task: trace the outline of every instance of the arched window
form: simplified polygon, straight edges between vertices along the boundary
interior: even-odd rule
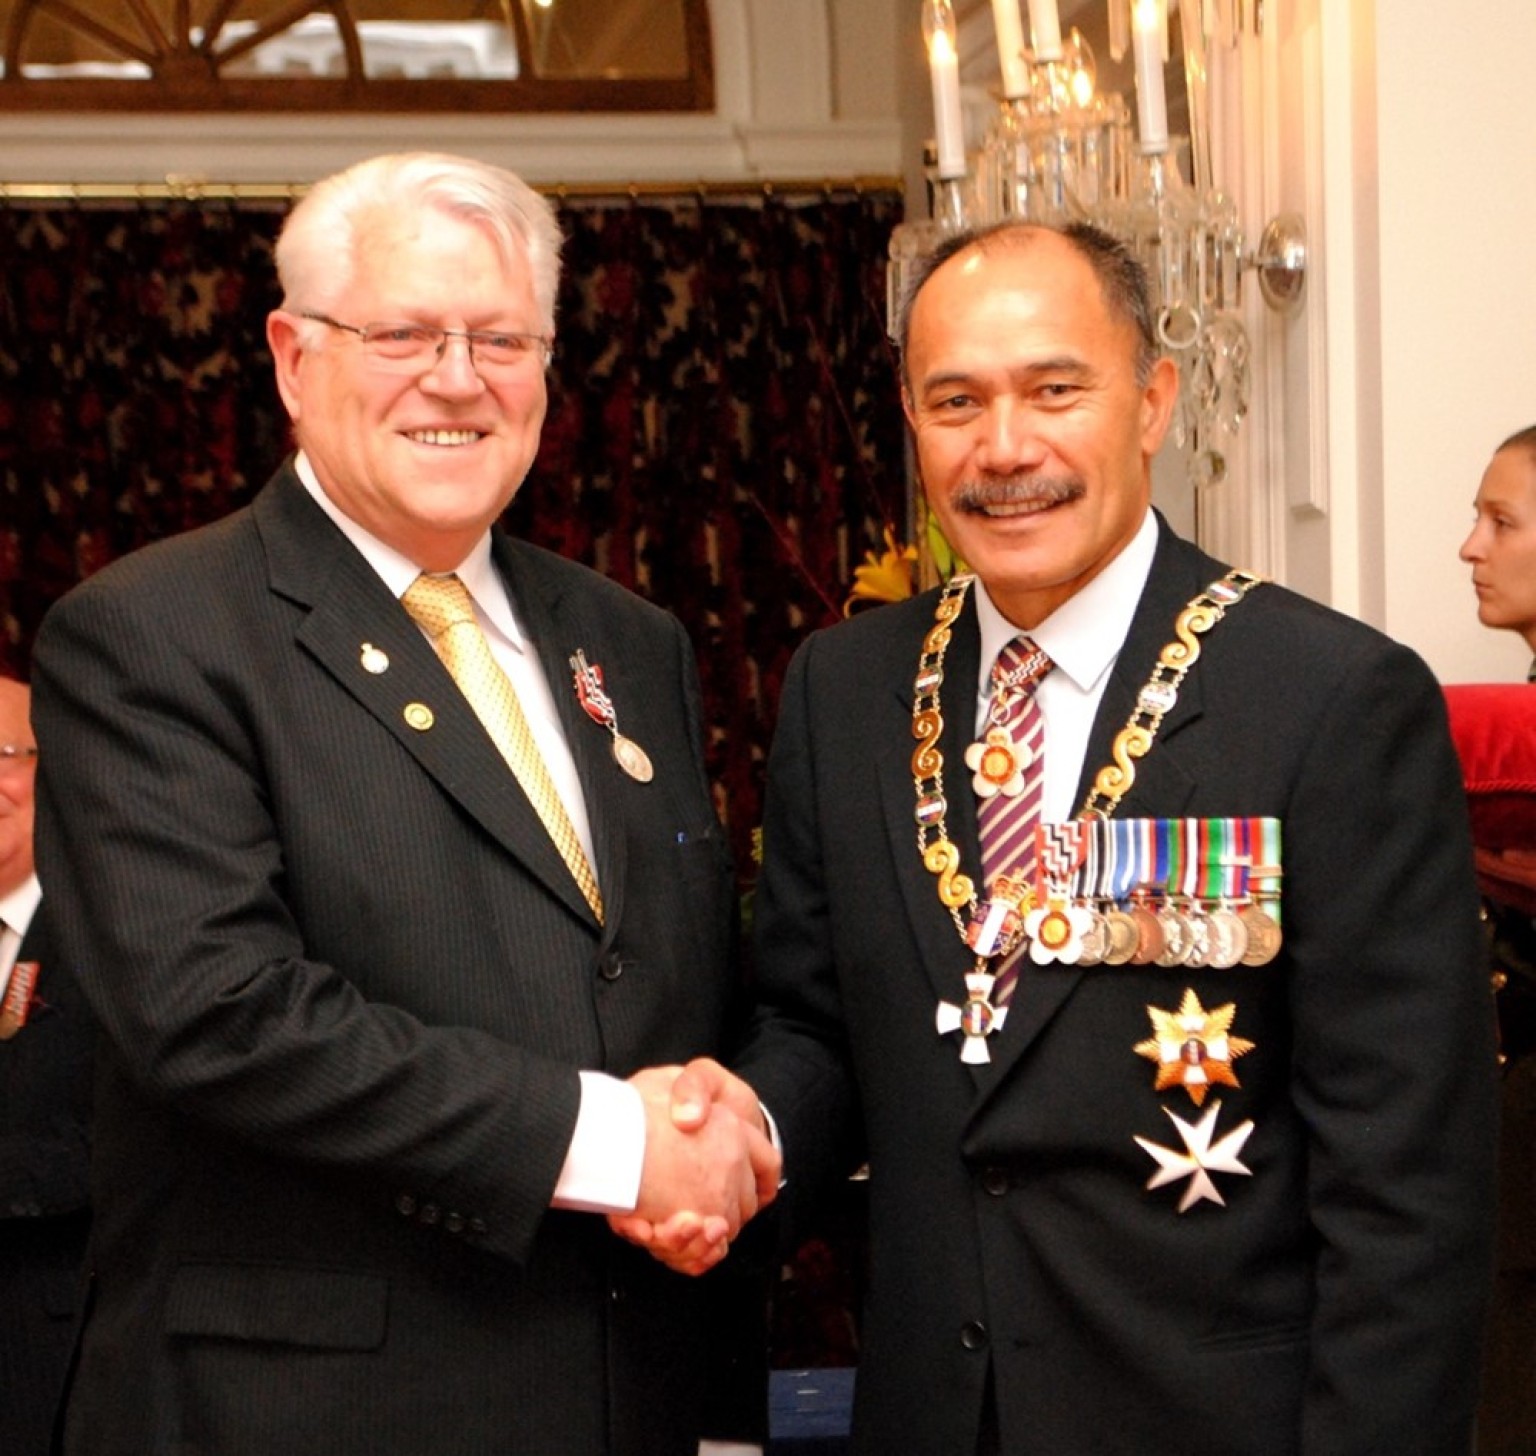
[[[708,111],[715,106],[707,0],[0,0],[0,110],[495,111]]]

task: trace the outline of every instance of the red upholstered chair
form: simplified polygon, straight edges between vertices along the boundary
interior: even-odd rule
[[[1536,684],[1457,684],[1444,688],[1453,736],[1461,761],[1471,816],[1480,887],[1489,900],[1536,916]]]

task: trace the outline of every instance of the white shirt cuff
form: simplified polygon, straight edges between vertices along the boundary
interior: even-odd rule
[[[627,1082],[599,1072],[580,1071],[581,1097],[576,1126],[551,1202],[552,1207],[604,1214],[632,1213],[638,1200],[645,1153],[646,1125],[644,1105],[639,1091]]]

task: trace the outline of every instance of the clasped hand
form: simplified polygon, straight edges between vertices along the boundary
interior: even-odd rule
[[[725,1256],[730,1242],[753,1215],[772,1201],[779,1187],[780,1157],[768,1136],[757,1098],[749,1086],[709,1058],[700,1058],[684,1066],[648,1068],[628,1079],[641,1092],[646,1114],[647,1140],[638,1202],[634,1214],[609,1216],[615,1233],[646,1249],[674,1271],[701,1275]]]

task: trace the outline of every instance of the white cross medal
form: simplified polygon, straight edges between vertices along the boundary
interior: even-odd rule
[[[968,997],[963,1007],[950,1002],[940,1002],[936,1012],[936,1027],[940,1036],[958,1030],[964,1034],[959,1059],[966,1064],[982,1064],[990,1062],[990,1053],[985,1038],[1002,1028],[1008,1008],[993,1006],[990,999],[995,977],[982,970],[975,970],[964,977]]]

